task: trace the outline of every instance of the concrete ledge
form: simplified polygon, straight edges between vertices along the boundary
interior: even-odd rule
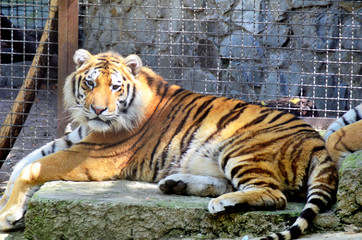
[[[304,205],[304,203],[289,203],[288,208],[282,211],[260,211],[236,213],[227,213],[214,216],[207,211],[209,198],[205,198],[190,196],[166,195],[161,194],[155,184],[126,181],[112,181],[108,182],[51,182],[46,184],[35,194],[30,203],[26,218],[25,238],[31,239],[148,239],[194,238],[195,239],[234,238],[260,236],[285,229],[292,224]],[[319,215],[315,220],[312,232],[325,231],[331,232],[344,230],[345,224],[353,224],[355,228],[361,229],[360,208],[362,194],[361,190],[360,175],[362,157],[358,157],[358,160],[346,161],[341,170],[341,177],[338,206],[329,212]],[[352,207],[353,212],[349,213],[341,203],[347,200],[346,204],[355,203]],[[349,235],[348,239],[360,239],[360,234],[356,237]],[[348,174],[348,181],[344,181],[344,174]],[[350,193],[351,189],[354,193]]]
[[[89,182],[85,183],[73,182],[51,182],[44,185],[32,198],[26,217],[25,237],[32,239],[162,239],[186,237],[203,238],[227,238],[248,235],[261,235],[268,232],[282,230],[292,223],[303,207],[304,203],[290,203],[287,209],[282,211],[257,211],[251,212],[222,214],[215,216],[211,215],[207,210],[209,198],[205,198],[190,196],[164,195],[159,192],[155,184],[126,181],[113,181],[109,182]]]

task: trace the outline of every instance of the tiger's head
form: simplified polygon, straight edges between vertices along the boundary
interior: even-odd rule
[[[125,58],[113,52],[102,53],[94,56],[84,49],[80,49],[76,51],[73,59],[76,64],[76,71],[67,77],[64,88],[64,102],[74,121],[85,124],[94,131],[100,131],[119,130],[123,129],[130,130],[138,124],[142,119],[148,103],[150,102],[151,94],[147,92],[143,83],[138,79],[142,66],[142,60],[136,55],[131,55]]]

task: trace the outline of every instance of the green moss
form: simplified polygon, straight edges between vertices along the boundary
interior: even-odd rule
[[[340,169],[340,173],[344,171],[347,168],[362,168],[362,151],[357,151],[357,152],[350,154],[347,156],[345,158],[342,162]]]

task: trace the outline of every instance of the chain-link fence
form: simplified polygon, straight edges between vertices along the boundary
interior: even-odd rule
[[[300,111],[301,115],[316,117],[338,117],[352,106],[359,104],[362,98],[361,62],[362,36],[361,32],[362,10],[360,1],[340,1],[335,0],[323,1],[301,0],[297,1],[283,0],[240,0],[236,1],[226,0],[181,0],[113,1],[89,0],[81,0],[80,5],[80,46],[95,53],[112,49],[125,56],[132,53],[138,53],[146,65],[152,68],[170,82],[198,92],[238,98],[248,101],[270,104],[285,110],[299,105],[304,110],[312,109],[314,104],[314,111]]]
[[[339,117],[350,108],[361,103],[362,97],[362,27],[362,3],[358,1],[327,0],[323,1],[300,0],[139,0],[79,0],[79,47],[87,49],[94,54],[103,51],[113,50],[125,56],[136,53],[143,59],[144,65],[149,66],[171,83],[177,84],[187,89],[203,93],[237,98],[286,110],[315,121]],[[0,120],[4,121],[17,97],[37,50],[50,10],[50,0],[1,0],[0,71]],[[47,40],[47,62],[36,69],[44,69],[44,75],[32,78],[37,85],[31,91],[37,93],[31,112],[20,116],[29,116],[22,128],[20,135],[0,136],[0,138],[18,138],[15,147],[8,157],[7,163],[11,166],[11,159],[19,159],[29,152],[55,137],[57,120],[56,61],[56,42],[50,44]],[[1,171],[6,171],[7,164],[3,164]]]
[[[1,0],[1,6],[0,59],[0,115],[1,129],[0,140],[1,144],[0,153],[0,166],[2,165],[0,172],[0,181],[5,179],[14,163],[36,148],[42,145],[55,137],[57,121],[56,117],[57,111],[57,96],[56,86],[57,80],[56,29],[45,29],[51,7],[48,0]],[[42,52],[37,51],[40,44],[45,48]],[[37,58],[32,68],[33,57]]]

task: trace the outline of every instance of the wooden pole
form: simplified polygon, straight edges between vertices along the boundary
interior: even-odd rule
[[[5,160],[21,130],[35,99],[36,91],[39,86],[36,80],[44,78],[46,72],[44,67],[40,66],[47,66],[47,59],[49,55],[49,49],[48,44],[56,41],[56,37],[55,31],[57,27],[57,6],[58,0],[51,0],[48,19],[45,26],[40,42],[30,68],[12,107],[5,120],[0,130],[0,159]],[[4,161],[0,161],[0,168],[1,166]]]
[[[78,0],[64,0],[59,2],[59,14],[58,37],[58,124],[57,133],[59,137],[64,135],[64,130],[69,120],[68,114],[65,110],[63,104],[63,89],[66,77],[75,70],[75,65],[73,61],[73,56],[75,52],[78,48]]]

